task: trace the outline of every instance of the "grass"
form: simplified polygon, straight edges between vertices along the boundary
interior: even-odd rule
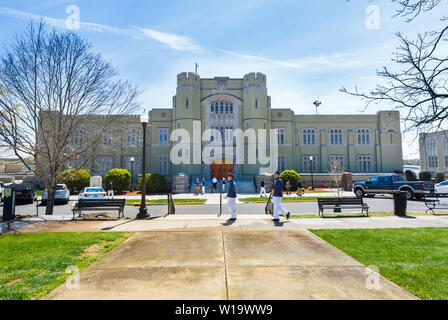
[[[313,230],[312,232],[326,241],[340,249],[367,266],[377,266],[382,275],[420,298],[428,300],[448,300],[448,228],[419,228],[417,229],[379,229],[371,230],[367,229],[359,230]]]
[[[130,233],[32,233],[30,234],[8,234],[0,236],[0,300],[33,300],[41,298],[63,283],[69,275],[65,273],[67,266],[77,266],[80,271],[133,235]]]
[[[319,197],[309,196],[305,196],[303,197],[284,197],[282,201],[283,203],[292,202],[316,202],[318,198],[330,198],[328,197]],[[247,198],[239,198],[238,200],[245,203],[267,203],[268,199],[269,198],[254,197],[251,197]]]
[[[179,204],[177,205],[186,204],[202,204],[206,203],[207,199],[173,199],[174,204]],[[147,204],[167,204],[169,200],[165,199],[160,199],[156,200],[146,200]],[[131,200],[126,200],[126,204],[136,205],[140,205],[142,200],[138,199],[133,199]]]

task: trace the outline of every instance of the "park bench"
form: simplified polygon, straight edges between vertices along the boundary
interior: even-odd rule
[[[361,214],[365,214],[369,217],[369,206],[364,202],[362,198],[318,198],[319,217],[324,217],[324,210],[329,209],[337,209],[335,208],[342,209],[362,209]]]
[[[73,221],[77,213],[81,218],[83,211],[103,211],[118,210],[118,220],[122,216],[124,219],[124,211],[126,200],[124,199],[100,200],[89,200],[81,199],[75,203],[72,210],[73,214]]]
[[[425,198],[425,204],[427,208],[426,214],[429,214],[427,213],[432,212],[432,214],[435,214],[435,209],[448,209],[448,203],[444,202],[440,202],[440,198],[430,199]]]

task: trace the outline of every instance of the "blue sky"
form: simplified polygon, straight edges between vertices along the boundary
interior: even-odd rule
[[[390,109],[395,106],[382,105],[372,106],[365,110],[361,100],[339,93],[342,86],[364,90],[374,87],[377,81],[375,71],[385,65],[390,65],[391,54],[398,43],[394,35],[398,30],[411,36],[418,32],[440,28],[440,16],[448,11],[448,6],[446,2],[431,12],[423,15],[410,24],[404,22],[403,18],[392,18],[396,7],[388,0],[353,0],[348,3],[344,0],[239,0],[216,1],[188,0],[175,1],[135,0],[131,1],[99,0],[49,0],[45,1],[27,0],[0,0],[0,47],[12,42],[13,35],[24,30],[32,15],[44,15],[54,25],[63,27],[68,16],[65,9],[72,4],[80,9],[81,29],[77,31],[92,42],[96,49],[119,70],[121,77],[139,86],[143,92],[140,98],[141,108],[169,107],[176,88],[176,74],[185,71],[194,71],[195,62],[200,64],[199,74],[203,77],[223,76],[240,77],[249,72],[264,72],[268,77],[268,92],[272,99],[273,107],[289,107],[299,114],[315,113],[313,102],[318,98],[323,102],[319,113],[373,113],[380,109]],[[365,9],[374,4],[380,11],[379,29],[367,29],[366,22],[369,16]],[[418,157],[413,134],[407,134],[404,146],[405,158]]]

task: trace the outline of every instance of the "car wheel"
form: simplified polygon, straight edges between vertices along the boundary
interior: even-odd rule
[[[361,198],[364,196],[364,191],[362,189],[358,188],[359,189],[355,189],[355,193],[356,197]]]

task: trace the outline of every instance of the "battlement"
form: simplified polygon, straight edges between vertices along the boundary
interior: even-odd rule
[[[244,75],[244,81],[247,82],[253,82],[262,83],[266,83],[266,75],[262,73],[258,72],[254,72],[252,73],[251,73]]]
[[[177,79],[178,83],[182,83],[180,82],[187,83],[199,83],[200,81],[200,77],[198,74],[191,72],[185,72],[178,74]]]

